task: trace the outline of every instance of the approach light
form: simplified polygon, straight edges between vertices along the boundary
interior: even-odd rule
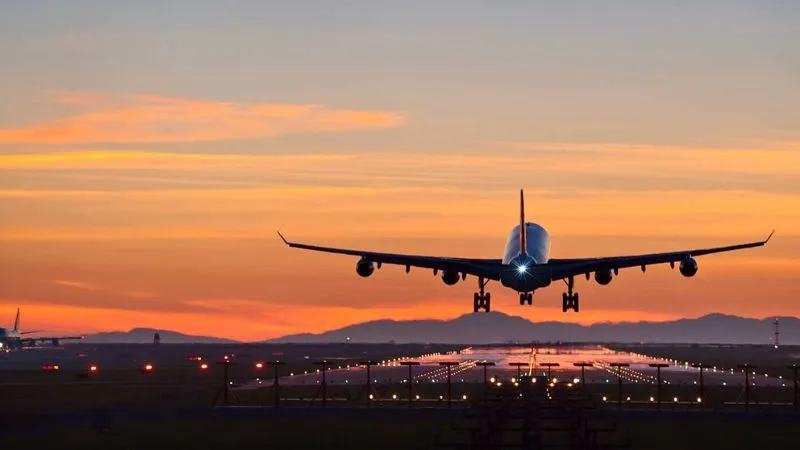
[[[467,400],[467,395],[465,394],[463,395],[462,396],[462,400]]]
[[[262,369],[264,366],[265,365],[261,362],[257,362],[255,365],[255,368],[258,369]]]
[[[495,383],[496,381],[495,377],[491,377],[490,380],[491,383]]]
[[[517,270],[519,274],[523,274],[526,273],[527,270],[527,266],[523,264],[524,265],[519,265],[517,268]]]
[[[92,365],[89,367],[89,371],[93,373],[96,372],[97,372],[97,367],[96,365]]]
[[[701,397],[697,397],[697,403],[702,403],[702,399]]]
[[[395,394],[393,394],[392,397],[393,400],[397,400],[397,395]]]
[[[143,368],[145,372],[151,372],[153,369],[153,365],[148,363],[149,364],[145,364]]]
[[[372,394],[370,394],[369,397],[370,400],[373,400],[374,399],[374,395]]]
[[[208,364],[204,363],[203,362],[200,366],[200,370],[207,370],[208,368]]]

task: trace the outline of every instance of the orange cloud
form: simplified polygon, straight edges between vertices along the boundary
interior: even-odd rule
[[[77,289],[88,290],[96,290],[97,288],[96,286],[90,283],[78,281],[66,280],[50,280],[51,283],[58,285]]]
[[[400,126],[405,122],[404,116],[393,111],[337,109],[314,104],[241,104],[202,100],[195,100],[147,95],[105,95],[97,93],[71,92],[56,92],[50,97],[54,103],[71,106],[79,110],[78,114],[20,128],[0,129],[0,143],[68,144],[83,143],[125,143],[186,142],[253,139],[290,134],[339,132]]]

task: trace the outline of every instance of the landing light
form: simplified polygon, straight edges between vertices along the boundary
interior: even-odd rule
[[[527,266],[525,265],[521,265],[517,267],[517,270],[520,275],[521,274],[526,273],[527,269]]]

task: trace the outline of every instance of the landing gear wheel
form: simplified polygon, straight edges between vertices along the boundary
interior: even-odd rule
[[[533,292],[529,292],[527,295],[527,303],[528,305],[532,305],[533,299]]]
[[[490,309],[491,297],[490,293],[486,293],[484,299],[484,308],[483,308],[486,313],[490,312]]]
[[[519,304],[521,305],[525,305],[526,303],[527,297],[526,293],[521,293],[523,292],[519,293]]]
[[[481,301],[480,297],[478,293],[475,293],[474,296],[474,302],[473,306],[474,310],[474,313],[476,313],[480,310],[481,306]]]
[[[579,312],[579,296],[576,292],[573,297],[572,308],[575,313]]]
[[[569,308],[569,299],[567,294],[563,292],[562,297],[562,312],[567,312],[567,311]]]

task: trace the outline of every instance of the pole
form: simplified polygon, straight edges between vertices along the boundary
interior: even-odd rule
[[[367,393],[366,398],[367,406],[370,407],[372,402],[370,395],[372,394],[371,385],[371,380],[372,382],[371,376],[370,367],[377,364],[377,362],[370,360],[366,360],[368,361],[363,361],[358,364],[366,367],[366,374],[367,378],[366,383],[366,389]]]
[[[439,365],[447,367],[447,394],[448,408],[452,407],[451,406],[452,395],[451,372],[451,367],[460,364],[457,362],[440,362]]]
[[[661,399],[661,367],[669,367],[669,364],[663,363],[653,363],[648,366],[657,368],[657,407],[660,409],[662,397]]]
[[[557,367],[561,365],[559,363],[549,362],[542,362],[544,363],[539,363],[540,366],[547,367],[547,374],[548,382],[550,382],[552,378],[551,377],[551,371],[552,367]]]
[[[326,375],[326,371],[328,364],[328,360],[323,360],[314,362],[315,365],[321,366],[322,377],[321,384],[320,388],[322,392],[322,405],[325,409],[327,402],[327,390]]]
[[[585,376],[585,368],[587,367],[591,367],[594,365],[593,364],[585,362],[581,362],[577,363],[574,363],[573,366],[580,367],[581,371],[581,382],[582,386],[581,389],[585,391],[585,383],[586,385]]]
[[[280,395],[279,388],[280,390],[279,381],[279,366],[285,364],[284,362],[277,360],[267,362],[273,367],[274,379],[273,377],[274,399],[274,406],[278,407],[280,399]]]
[[[798,410],[798,405],[800,398],[800,387],[798,383],[798,369],[800,369],[800,365],[796,364],[791,365],[786,367],[793,371],[793,403],[794,411],[797,412]]]
[[[699,402],[701,406],[705,401],[704,378],[703,374],[704,370],[712,366],[704,364],[692,364],[692,367],[699,369],[699,380],[700,384],[699,389]]]
[[[621,367],[627,367],[631,364],[618,362],[609,364],[609,365],[617,368],[618,384],[618,409],[621,409],[622,401],[622,384]]]
[[[737,365],[737,368],[743,369],[745,374],[745,386],[744,390],[745,400],[745,409],[748,410],[749,408],[750,398],[752,394],[751,391],[749,377],[750,373],[750,369],[754,369],[758,367],[753,365],[747,364]]]
[[[412,406],[413,398],[413,384],[412,367],[421,363],[414,361],[404,361],[399,363],[408,367],[408,398],[409,406]]]

